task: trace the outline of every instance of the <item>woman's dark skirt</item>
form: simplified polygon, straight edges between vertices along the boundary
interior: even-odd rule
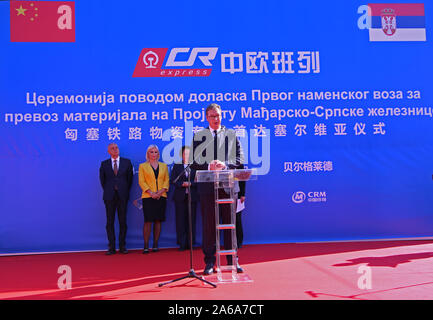
[[[159,200],[151,198],[143,198],[142,201],[142,205],[144,217],[144,222],[150,222],[161,221],[161,222],[165,221],[165,215],[167,199],[166,198],[161,196]]]

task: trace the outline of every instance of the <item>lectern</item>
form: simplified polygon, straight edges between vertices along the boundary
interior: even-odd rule
[[[195,181],[199,183],[213,183],[214,187],[216,238],[216,264],[217,278],[218,282],[243,282],[246,277],[240,277],[237,271],[237,250],[236,227],[236,208],[237,198],[235,198],[235,191],[236,181],[240,181],[257,180],[256,169],[237,169],[233,170],[197,170]],[[224,232],[231,232],[231,239],[232,247],[222,250],[220,244],[220,231],[227,230]],[[219,210],[222,205],[230,206],[230,222],[225,224],[220,223],[220,217]],[[232,265],[222,266],[221,261],[222,256],[227,256],[232,255]],[[223,189],[228,196],[225,198],[220,198],[219,189]],[[222,271],[231,271],[230,277],[226,277],[226,274]]]

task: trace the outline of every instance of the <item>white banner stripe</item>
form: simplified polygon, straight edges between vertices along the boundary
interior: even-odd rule
[[[397,29],[395,33],[391,36],[386,35],[382,29],[376,28],[369,28],[369,40],[372,41],[426,41],[426,29],[422,28],[411,28]]]

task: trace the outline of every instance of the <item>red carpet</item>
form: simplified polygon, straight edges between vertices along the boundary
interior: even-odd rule
[[[0,257],[0,299],[66,299],[76,299],[167,300],[294,300],[363,299],[370,300],[433,299],[433,240],[409,240],[405,241],[380,241],[286,244],[247,245],[239,250],[240,263],[253,281],[249,283],[219,284],[216,289],[197,280],[187,279],[159,288],[158,284],[187,274],[189,270],[189,251],[180,252],[175,249],[163,249],[159,252],[143,255],[140,251],[132,250],[126,255],[118,254],[107,256],[101,252],[50,254]],[[72,288],[67,290],[58,289],[57,282],[60,276],[57,272],[60,265],[69,265],[72,271]],[[194,269],[200,276],[204,268],[201,249],[194,249]],[[365,275],[364,265],[370,269],[371,288],[359,288],[358,280]]]

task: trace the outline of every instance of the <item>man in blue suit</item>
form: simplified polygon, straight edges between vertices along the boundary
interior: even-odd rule
[[[101,162],[99,173],[100,182],[103,189],[103,198],[106,210],[107,223],[106,224],[106,229],[108,241],[108,250],[105,254],[110,255],[116,253],[114,225],[116,210],[118,214],[119,228],[119,251],[124,254],[128,253],[125,242],[127,227],[126,221],[127,205],[133,178],[133,168],[130,160],[119,156],[119,149],[116,143],[112,143],[108,145],[108,152],[111,157],[106,160]]]

